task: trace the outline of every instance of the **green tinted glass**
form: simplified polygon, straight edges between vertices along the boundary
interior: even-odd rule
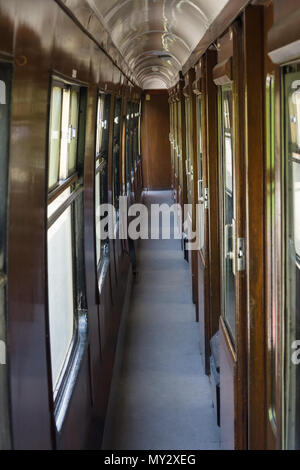
[[[222,156],[222,170],[223,192],[223,271],[222,275],[223,279],[223,313],[224,319],[234,340],[235,337],[235,281],[234,266],[235,246],[234,248],[235,238],[234,203],[233,157],[233,95],[231,85],[222,86],[221,93],[221,110]]]
[[[59,177],[59,165],[60,149],[61,127],[61,120],[62,98],[62,89],[59,87],[53,87],[52,92],[51,102],[50,125],[50,133],[49,137],[50,141],[49,154],[49,181],[48,179],[49,188],[55,186],[58,181]]]
[[[73,172],[76,168],[77,156],[78,132],[78,126],[79,104],[79,92],[75,90],[72,90],[71,97],[71,101],[70,124],[70,137],[69,160],[69,174]]]

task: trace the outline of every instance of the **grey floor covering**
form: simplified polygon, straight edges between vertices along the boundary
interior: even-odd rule
[[[195,320],[195,307],[192,302],[189,267],[184,259],[179,240],[144,240],[139,242],[138,255],[138,278],[133,287],[129,308],[122,321],[104,436],[103,449],[110,450],[174,450],[219,449],[219,430],[212,405],[211,392],[208,378],[204,375],[199,345],[199,327]],[[145,195],[146,204],[170,202],[170,192],[150,192]]]

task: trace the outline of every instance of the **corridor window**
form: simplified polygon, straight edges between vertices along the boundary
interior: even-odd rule
[[[179,156],[179,160],[180,158],[179,167],[179,178],[180,186],[183,187],[183,183],[182,164],[181,160],[182,158],[182,114],[181,101],[179,101],[178,104],[178,136]]]
[[[179,170],[178,153],[178,103],[179,102],[175,101],[174,106],[174,139],[175,143],[174,154],[174,167],[177,179],[178,177]]]
[[[111,96],[100,92],[98,100],[97,120],[96,137],[96,155],[95,162],[96,160],[95,173],[95,213],[96,235],[96,247],[97,265],[99,269],[101,258],[108,253],[109,245],[106,240],[101,240],[101,229],[100,206],[108,202],[108,159],[109,137],[109,124],[110,114]]]
[[[190,98],[186,98],[185,101],[185,109],[186,129],[186,170],[188,174],[191,172],[191,149],[190,142],[191,122],[191,103]]]
[[[138,152],[139,158],[141,155],[141,125],[142,107],[142,103],[140,100],[138,107],[138,114],[139,112],[138,119]]]
[[[48,229],[48,280],[49,302],[49,317],[51,344],[52,370],[53,385],[56,386],[64,365],[73,338],[75,325],[74,310],[74,300],[73,251],[74,245],[73,238],[72,207],[68,207],[52,226]]]
[[[52,88],[50,110],[49,149],[49,161],[48,165],[49,183],[48,206],[47,261],[48,297],[48,307],[52,379],[55,405],[59,402],[64,389],[64,385],[70,372],[69,363],[73,362],[80,341],[79,328],[79,317],[85,306],[85,293],[83,273],[83,201],[82,197],[84,146],[79,144],[84,143],[86,98],[86,90],[74,85],[54,80]]]
[[[203,253],[204,250],[205,236],[204,222],[205,224],[205,213],[204,196],[205,198],[204,189],[204,184],[203,161],[203,155],[202,132],[202,119],[203,121],[202,112],[202,97],[200,94],[197,98],[197,106],[196,110],[197,116],[197,144],[198,166],[198,196],[200,203],[199,223],[200,241],[200,249]]]
[[[79,88],[71,85],[60,82],[53,82],[51,97],[49,143],[49,159],[48,184],[50,189],[55,188],[60,182],[75,172],[76,168],[78,137],[79,103]]]
[[[134,178],[135,168],[135,151],[134,132],[134,117],[133,119],[134,113],[134,104],[132,101],[130,104],[130,143],[131,163],[131,175],[132,179]]]
[[[119,210],[119,200],[121,193],[121,121],[122,117],[121,113],[122,109],[122,98],[116,98],[115,101],[114,122],[113,131],[113,199],[115,208]]]
[[[223,224],[223,269],[222,273],[223,283],[223,318],[234,341],[235,337],[235,271],[234,267],[235,261],[235,232],[234,209],[233,178],[233,94],[231,85],[226,85],[221,87],[220,94],[220,98],[221,136],[221,164],[223,191],[222,226]]]
[[[267,193],[267,215],[266,219],[267,235],[269,242],[267,248],[267,266],[268,272],[266,289],[267,293],[268,317],[268,334],[269,342],[268,346],[270,353],[268,357],[268,365],[270,373],[270,379],[268,397],[268,415],[270,422],[275,430],[277,421],[276,412],[276,399],[277,371],[276,351],[278,343],[277,322],[278,315],[277,308],[277,291],[275,271],[276,267],[276,256],[275,252],[276,248],[275,229],[275,134],[275,112],[274,75],[268,75],[266,81],[266,145],[267,167],[266,171],[267,183],[266,187]]]
[[[125,123],[126,129],[126,139],[125,148],[126,168],[126,181],[128,185],[131,181],[131,171],[132,167],[131,156],[131,104],[129,101],[127,104],[126,125]]]
[[[286,139],[285,146],[284,163],[286,182],[285,198],[286,242],[286,274],[285,337],[286,352],[285,379],[285,427],[286,431],[285,440],[285,448],[300,450],[300,404],[299,400],[300,382],[300,373],[299,366],[292,357],[296,349],[295,342],[299,340],[300,322],[300,209],[300,65],[286,66],[285,73],[285,133]]]
[[[138,103],[134,103],[134,111],[133,115],[134,129],[134,148],[135,156],[134,158],[135,162],[135,168],[137,168],[137,166],[139,158],[139,113],[139,105]]]

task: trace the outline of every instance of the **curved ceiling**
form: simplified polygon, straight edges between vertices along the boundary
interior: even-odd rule
[[[143,88],[168,88],[172,86],[184,64],[213,21],[228,2],[228,0],[87,0],[109,33],[113,42],[116,46],[134,74],[136,79]]]

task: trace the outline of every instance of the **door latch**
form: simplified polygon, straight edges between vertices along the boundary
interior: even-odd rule
[[[209,192],[208,188],[205,188],[204,191],[204,202],[205,206],[204,204],[205,209],[208,209],[209,207]]]
[[[242,272],[240,271],[245,271],[246,267],[246,263],[245,256],[246,255],[245,248],[245,238],[237,238],[237,271]]]

